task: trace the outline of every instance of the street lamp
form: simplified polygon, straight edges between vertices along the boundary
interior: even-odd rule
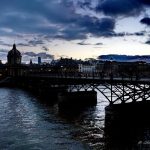
[[[111,70],[110,71],[110,78],[112,81],[113,77],[113,70],[112,69],[113,65],[112,67],[113,58],[111,56],[110,63],[111,67],[110,65],[111,69],[110,67]]]

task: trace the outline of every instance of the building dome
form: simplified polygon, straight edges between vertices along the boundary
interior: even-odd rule
[[[9,51],[7,56],[8,64],[14,65],[15,64],[21,64],[21,57],[22,57],[20,52],[16,49],[16,45],[14,43],[13,46],[12,50]]]

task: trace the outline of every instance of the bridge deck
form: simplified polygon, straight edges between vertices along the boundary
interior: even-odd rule
[[[32,75],[28,76],[25,76],[17,77],[18,82],[22,82],[30,84],[33,86],[38,87],[38,86],[48,88],[48,87],[57,86],[66,86],[68,87],[68,91],[73,92],[71,91],[92,90],[90,89],[95,90],[101,93],[110,103],[111,104],[121,103],[125,103],[141,101],[150,100],[150,78],[142,78],[137,80],[136,78],[110,78],[86,77],[88,78],[82,77],[75,77],[55,76],[47,76]]]
[[[60,84],[64,82],[67,83],[73,84],[78,83],[76,84],[83,83],[98,83],[96,84],[110,83],[114,84],[121,83],[138,84],[150,84],[150,78],[141,78],[137,80],[136,78],[108,78],[91,77],[73,77],[57,76],[46,76],[32,75],[28,76],[20,77],[21,78],[26,78],[41,80],[48,80],[53,82],[59,84],[60,81]]]

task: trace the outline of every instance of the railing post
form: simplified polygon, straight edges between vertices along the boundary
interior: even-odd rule
[[[113,94],[112,89],[113,91],[112,80],[111,83],[111,104],[113,101]]]
[[[143,101],[146,101],[145,94],[145,85],[144,83],[143,95]]]
[[[136,86],[134,84],[134,89],[133,93],[134,91],[133,95],[134,93],[133,98],[133,102],[136,102],[135,97],[135,93],[136,89],[135,88]]]
[[[92,73],[93,77],[94,80],[94,70]]]
[[[123,83],[123,99],[122,103],[125,103],[125,97],[124,99],[125,93],[124,84],[124,80]]]

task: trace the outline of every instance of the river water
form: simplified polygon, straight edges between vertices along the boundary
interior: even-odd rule
[[[102,149],[104,144],[103,140],[104,118],[105,114],[104,109],[108,103],[102,96],[98,94],[98,103],[96,107],[87,109],[77,116],[72,118],[68,118],[58,113],[57,105],[49,107],[39,102],[38,98],[22,90],[18,89],[1,88],[0,91],[0,150],[81,150]]]

